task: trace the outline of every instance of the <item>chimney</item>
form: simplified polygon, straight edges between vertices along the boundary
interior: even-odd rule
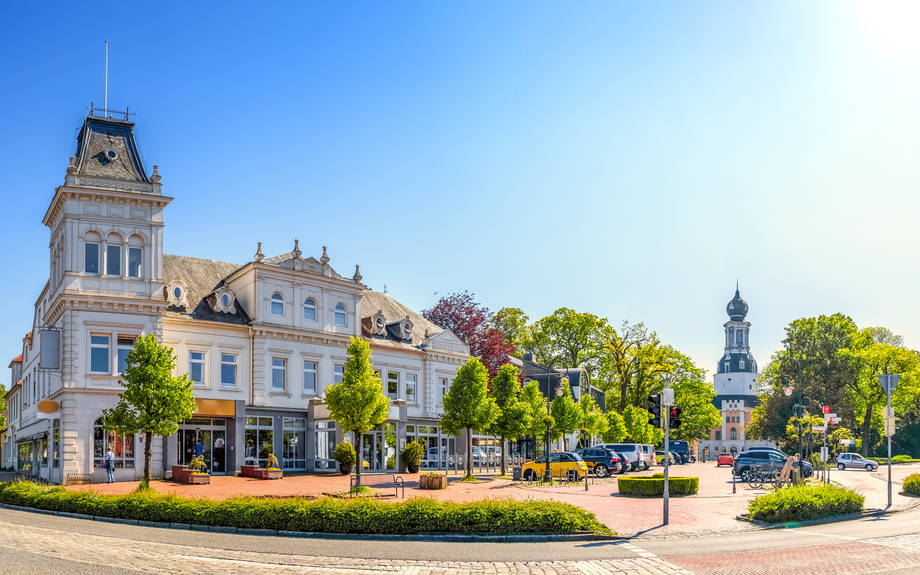
[[[523,357],[525,360],[533,362],[534,360],[533,353],[531,352],[526,352]]]

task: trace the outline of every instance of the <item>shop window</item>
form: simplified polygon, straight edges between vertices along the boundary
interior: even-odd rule
[[[261,467],[266,467],[268,455],[273,453],[273,421],[271,417],[251,417],[246,419],[245,436],[245,452],[244,456],[246,465],[258,465]]]
[[[54,468],[60,467],[60,420],[56,418],[53,422],[52,451],[52,464]]]
[[[111,448],[115,456],[115,468],[135,468],[134,434],[124,434],[112,429],[106,429],[102,418],[98,418],[94,425],[93,457],[95,468],[102,468],[104,456],[107,450]]]
[[[43,436],[40,440],[40,462],[42,467],[48,467],[48,438]]]
[[[336,424],[332,421],[316,421],[314,431],[314,470],[323,471],[334,471],[336,468],[336,463],[332,456],[333,451],[336,445]]]
[[[306,419],[302,418],[284,418],[283,423],[283,454],[282,467],[285,469],[306,469],[305,437],[306,427]]]

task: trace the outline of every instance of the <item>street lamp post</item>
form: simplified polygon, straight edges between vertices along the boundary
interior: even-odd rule
[[[799,390],[799,401],[794,407],[794,414],[798,420],[804,417],[805,407],[803,403],[802,388],[802,367],[798,358],[794,357],[789,354],[790,348],[788,340],[784,343],[788,356],[796,362],[798,371],[798,378],[797,383]],[[802,426],[801,421],[797,421],[799,440],[799,453],[801,458],[804,459],[802,435]],[[792,392],[791,386],[783,389],[786,396],[790,396]],[[810,405],[811,398],[807,398]]]
[[[549,447],[551,439],[551,404],[552,400],[547,397],[547,408],[546,431],[544,454],[545,458],[545,473],[544,477],[546,481],[552,481],[552,474],[550,464],[550,456]],[[563,396],[564,390],[561,383],[565,378],[561,377],[560,382],[555,389],[556,396]],[[552,374],[547,370],[547,390],[549,394],[550,384],[550,375],[556,375],[561,376],[564,374]]]

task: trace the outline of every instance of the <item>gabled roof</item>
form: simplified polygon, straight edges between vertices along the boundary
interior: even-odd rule
[[[370,317],[378,311],[382,312],[388,323],[408,317],[413,325],[411,336],[411,341],[405,341],[390,337],[376,336],[372,335],[366,322],[362,322],[364,336],[370,339],[374,345],[384,343],[393,346],[418,348],[426,338],[446,331],[432,323],[394,299],[385,293],[365,289],[362,293],[361,305],[362,319]]]
[[[163,259],[164,280],[166,284],[179,280],[185,283],[187,289],[186,298],[187,306],[183,307],[171,306],[167,308],[166,317],[181,317],[242,325],[250,323],[250,318],[237,301],[235,314],[214,312],[207,299],[215,290],[223,285],[224,279],[242,267],[238,264],[168,254],[164,254]]]
[[[20,353],[20,354],[15,357],[11,362],[11,364],[14,363],[21,363],[23,360],[23,354]]]

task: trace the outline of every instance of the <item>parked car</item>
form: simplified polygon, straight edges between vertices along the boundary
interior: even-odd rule
[[[878,468],[878,463],[874,461],[865,458],[859,454],[853,453],[844,453],[837,456],[835,460],[837,464],[837,468],[842,471],[848,468],[864,469],[867,471],[871,472]]]
[[[656,465],[655,446],[648,444],[640,444],[641,449],[642,451],[643,459],[646,463],[645,468]]]
[[[662,449],[655,452],[656,460],[659,465],[663,466],[664,464],[665,453]],[[673,452],[668,452],[668,459],[669,465],[673,465],[677,463],[676,462]]]
[[[648,458],[644,453],[639,444],[631,443],[612,443],[610,444],[604,444],[597,446],[602,448],[615,451],[625,456],[629,462],[630,466],[629,470],[646,469],[649,467]]]
[[[690,442],[679,440],[669,441],[669,449],[675,457],[679,455],[682,459],[684,463],[691,463],[696,461],[695,458],[691,458]]]
[[[588,467],[578,454],[567,452],[559,452],[555,453],[550,453],[550,470],[554,477],[558,477],[566,474],[571,471],[574,474],[576,479],[581,479],[588,471]],[[522,469],[522,475],[523,479],[530,481],[544,476],[545,472],[546,460],[544,455],[537,459],[524,465]]]
[[[619,474],[623,474],[631,469],[631,465],[629,461],[625,455],[614,451],[619,458],[620,464],[620,469]]]
[[[734,457],[729,453],[722,453],[718,455],[717,462],[717,467],[725,465],[733,466],[734,462]]]
[[[616,452],[598,447],[593,447],[589,448],[579,448],[572,451],[580,456],[597,477],[605,477],[609,474],[619,474],[622,467],[620,457]]]
[[[783,454],[766,451],[747,451],[741,453],[734,459],[733,466],[733,474],[739,476],[742,481],[747,481],[752,470],[760,469],[766,471],[772,467],[781,470],[789,457]]]

